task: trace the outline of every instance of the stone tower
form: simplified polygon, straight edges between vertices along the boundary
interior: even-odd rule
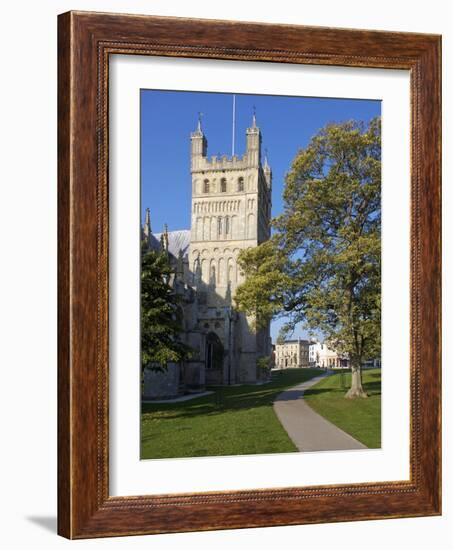
[[[263,166],[261,159],[261,133],[253,114],[252,126],[246,130],[246,153],[241,157],[207,156],[207,141],[199,121],[197,130],[191,134],[191,170],[192,182],[191,233],[189,253],[189,265],[193,279],[192,284],[197,287],[198,305],[198,326],[208,333],[207,343],[212,342],[212,348],[206,349],[207,365],[207,382],[216,383],[255,382],[261,376],[256,365],[257,357],[270,355],[270,337],[269,328],[255,332],[251,326],[251,320],[241,313],[235,312],[233,299],[237,287],[243,280],[237,262],[239,252],[245,248],[254,247],[270,238],[271,197],[272,173],[266,159]]]

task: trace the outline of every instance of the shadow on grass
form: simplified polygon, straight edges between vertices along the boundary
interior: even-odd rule
[[[260,407],[271,406],[279,394],[285,392],[279,400],[284,401],[291,401],[299,399],[304,395],[311,396],[329,393],[336,396],[344,396],[348,389],[348,385],[340,386],[315,387],[306,390],[288,389],[288,386],[295,385],[302,380],[294,380],[292,376],[281,377],[264,386],[210,387],[215,392],[209,396],[188,402],[170,404],[144,404],[141,411],[145,416],[148,414],[155,419],[159,420],[193,418],[200,416],[215,416],[230,411],[248,410]],[[369,381],[364,384],[365,391],[371,396],[381,394],[381,381]],[[370,373],[369,377],[379,377],[379,373]],[[316,372],[311,378],[320,373]]]
[[[190,418],[201,416],[214,416],[228,411],[247,410],[263,406],[272,406],[276,396],[290,387],[319,375],[319,370],[308,369],[304,371],[297,369],[288,369],[288,371],[274,376],[269,384],[258,386],[254,385],[219,387],[209,387],[214,393],[209,396],[188,402],[170,404],[142,404],[142,413],[146,418],[147,414],[160,420]],[[302,392],[294,389],[294,394],[289,399],[298,399]]]
[[[327,393],[343,395],[349,390],[349,386],[346,382],[342,388],[339,384],[338,386],[318,387],[311,388],[306,390],[305,395],[308,396],[315,395],[319,395]],[[371,396],[377,395],[381,395],[381,384],[380,380],[376,381],[368,381],[363,384],[364,390]],[[379,377],[379,373],[378,375],[373,374],[372,377]]]
[[[333,392],[333,393],[337,392],[342,393],[340,392],[345,392],[350,388],[346,385],[343,387],[337,387],[315,388],[311,388],[305,391],[307,395],[312,394],[319,394],[329,392]],[[368,382],[363,385],[365,390],[374,394],[381,393],[381,382]]]

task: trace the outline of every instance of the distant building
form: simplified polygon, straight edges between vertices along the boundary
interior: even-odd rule
[[[375,359],[366,360],[362,366],[364,368],[381,368],[381,359],[379,358]]]
[[[325,343],[315,342],[311,342],[309,348],[309,364],[311,367],[326,368],[345,368],[349,367],[349,359],[346,354],[342,354],[328,347]]]
[[[275,368],[281,369],[288,368],[309,368],[309,352],[310,342],[307,340],[298,339],[296,340],[287,340],[282,343],[275,344]]]

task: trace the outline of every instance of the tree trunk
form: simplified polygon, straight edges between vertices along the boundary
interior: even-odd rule
[[[363,390],[362,383],[361,368],[360,364],[351,366],[352,376],[351,386],[347,393],[346,392],[345,398],[350,399],[358,398],[359,397],[364,398],[368,397],[367,393]]]

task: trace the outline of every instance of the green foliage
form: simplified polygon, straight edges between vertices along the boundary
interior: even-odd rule
[[[328,125],[312,138],[308,146],[297,153],[285,181],[283,214],[273,220],[274,234],[270,240],[256,248],[240,252],[239,263],[247,279],[236,293],[237,308],[255,316],[257,325],[264,325],[273,317],[284,315],[290,317],[285,329],[290,332],[300,322],[309,330],[323,332],[328,343],[339,351],[349,353],[352,365],[359,368],[362,360],[380,355],[380,324],[381,314],[380,291],[381,265],[381,178],[380,119],[376,118],[368,124],[353,121]]]
[[[283,345],[285,343],[285,339],[284,334],[283,334],[279,332],[278,337],[277,335],[276,343],[280,345]]]
[[[258,371],[260,371],[265,374],[269,374],[271,369],[271,358],[268,356],[261,356],[257,358],[256,363]]]
[[[251,317],[256,327],[265,327],[267,322],[281,310],[292,282],[288,275],[282,268],[285,260],[284,251],[279,248],[276,240],[271,239],[256,247],[242,250],[238,258],[238,263],[246,279],[246,283],[237,288],[235,298],[236,304],[240,310],[247,312]]]
[[[174,275],[166,252],[148,250],[143,246],[142,251],[141,289],[141,354],[142,370],[147,367],[153,370],[165,370],[168,362],[179,362],[190,356],[190,348],[180,341],[180,335],[183,327],[182,322],[182,306],[181,297],[175,292],[170,283]]]

